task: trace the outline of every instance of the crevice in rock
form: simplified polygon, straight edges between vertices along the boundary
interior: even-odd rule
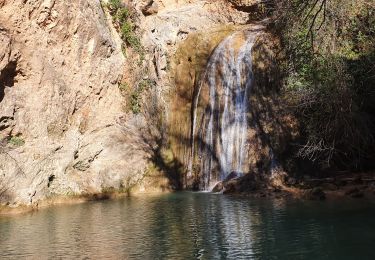
[[[74,170],[75,169],[83,172],[87,170],[91,166],[92,162],[96,160],[103,150],[104,149],[102,149],[98,151],[93,155],[83,160],[80,160],[73,165]]]
[[[0,116],[0,131],[1,131],[7,128],[11,125],[11,123],[14,119],[13,117],[5,116]]]
[[[48,178],[48,182],[47,187],[49,188],[51,184],[56,177],[54,174],[50,175]]]
[[[15,82],[15,79],[18,73],[17,68],[17,63],[16,61],[12,61],[1,71],[0,78],[0,101],[1,103],[5,96],[5,87],[13,87]]]
[[[257,5],[249,5],[251,6],[245,5],[239,5],[233,4],[233,6],[236,10],[248,13],[253,13],[257,11],[258,7]]]

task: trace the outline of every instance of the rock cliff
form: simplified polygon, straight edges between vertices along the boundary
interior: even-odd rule
[[[0,132],[1,143],[0,164],[0,186],[1,202],[11,204],[15,203],[30,204],[54,195],[69,195],[99,192],[106,187],[125,188],[139,180],[147,163],[147,153],[137,143],[142,142],[137,130],[145,124],[136,118],[127,118],[123,108],[123,99],[117,86],[121,78],[125,59],[122,53],[120,39],[104,12],[100,2],[95,0],[75,1],[35,0],[31,1],[11,0],[2,1],[0,3]]]
[[[250,19],[247,7],[256,6],[260,1],[187,0],[123,1],[123,5],[133,7],[137,18],[134,22],[144,50],[144,56],[139,64],[134,62],[131,50],[126,50],[108,9],[108,1],[90,0],[69,1],[43,0],[0,0],[0,203],[9,205],[36,204],[41,200],[61,196],[99,193],[109,189],[125,191],[142,180],[149,171],[150,164],[157,154],[162,129],[155,118],[155,113],[148,105],[150,100],[157,103],[163,116],[161,126],[171,118],[173,106],[169,101],[174,98],[176,75],[172,62],[182,43],[191,33],[204,33],[223,26],[228,27],[247,23]],[[128,93],[121,90],[125,83],[134,83],[136,77],[153,82],[151,89],[143,95],[140,102],[145,108],[139,114],[128,110]],[[154,185],[147,180],[149,186]]]

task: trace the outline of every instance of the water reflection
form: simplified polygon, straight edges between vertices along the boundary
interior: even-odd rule
[[[105,259],[355,259],[375,259],[375,254],[372,249],[375,242],[375,205],[369,202],[357,203],[347,203],[293,202],[265,200],[257,200],[219,195],[190,193],[180,193],[156,197],[132,198],[116,201],[96,202],[78,205],[51,208],[30,214],[8,218],[0,217],[0,259],[10,258],[47,259],[56,258]]]

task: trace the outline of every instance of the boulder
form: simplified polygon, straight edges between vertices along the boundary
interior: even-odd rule
[[[153,15],[153,14],[157,14],[159,9],[158,3],[156,1],[152,1],[150,2],[142,9],[142,13],[146,16]]]
[[[221,192],[225,189],[224,188],[223,182],[218,182],[214,187],[212,190],[212,192],[218,193],[216,192]]]
[[[236,193],[241,191],[239,185],[237,184],[239,184],[237,180],[236,180],[233,179],[229,181],[225,183],[224,187],[225,187],[224,191],[222,192],[225,194]]]
[[[224,182],[226,182],[233,179],[237,178],[241,175],[240,174],[234,171],[233,171],[225,178]]]

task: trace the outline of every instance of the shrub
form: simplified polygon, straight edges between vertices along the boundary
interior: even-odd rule
[[[8,143],[14,146],[21,146],[25,144],[24,138],[23,140],[22,137],[18,136],[12,136],[8,141]]]
[[[142,56],[143,53],[143,48],[139,36],[137,35],[135,26],[133,22],[135,14],[130,8],[122,4],[120,0],[110,0],[107,6],[108,6],[109,11],[113,18],[114,22],[119,29],[119,32],[124,43],[129,46]]]
[[[119,87],[120,91],[128,91],[130,89],[130,85],[129,87],[128,83],[124,82],[120,84],[119,83]]]
[[[277,24],[287,55],[286,68],[285,93],[291,97],[295,110],[301,121],[301,131],[304,138],[298,155],[326,166],[335,166],[339,168],[352,168],[359,169],[375,155],[375,132],[373,126],[375,122],[375,96],[373,88],[375,84],[375,72],[374,68],[375,60],[375,8],[369,5],[366,1],[334,0],[282,0],[279,4],[280,12]]]
[[[149,90],[152,86],[154,84],[151,80],[147,79],[146,80],[142,80],[135,86],[134,90],[129,93],[129,101],[128,99],[129,105],[129,109],[135,114],[142,112],[142,96],[144,92]]]
[[[111,11],[113,10],[116,11],[121,8],[121,0],[109,0],[108,2],[108,6]]]

